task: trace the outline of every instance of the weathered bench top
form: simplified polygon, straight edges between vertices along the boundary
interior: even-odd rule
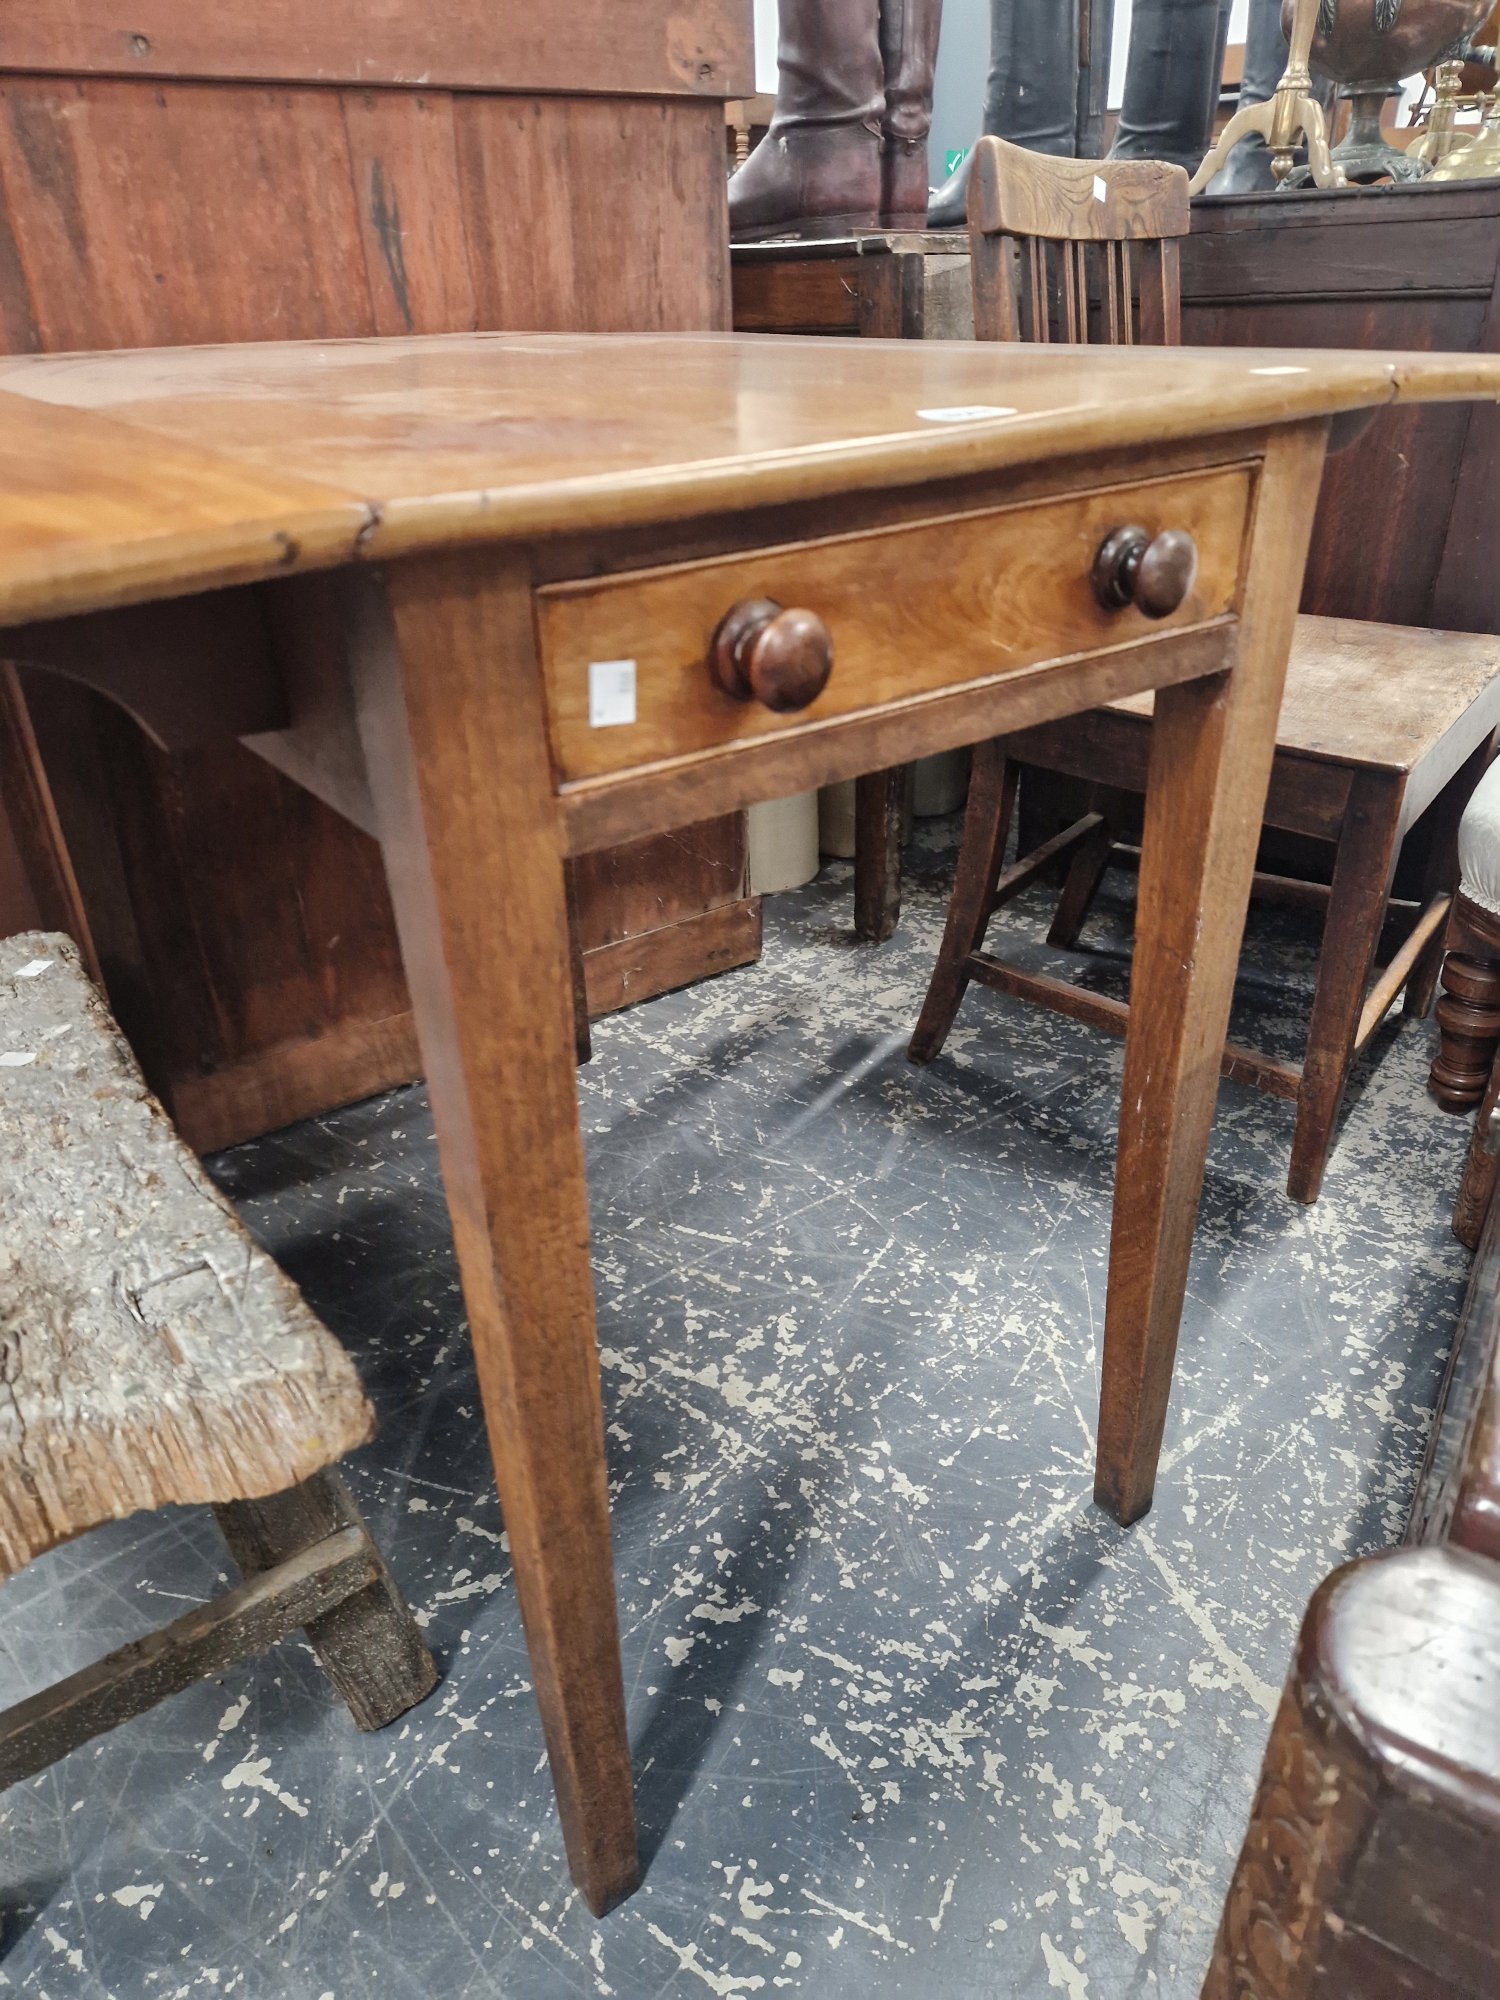
[[[108,1519],[168,1503],[258,1498],[301,1482],[374,1434],[374,1415],[347,1354],[307,1307],[296,1287],[252,1240],[148,1091],[128,1047],[65,936],[25,932],[0,944],[0,1578],[48,1548]]]

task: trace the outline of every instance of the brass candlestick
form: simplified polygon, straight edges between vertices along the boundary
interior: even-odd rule
[[[1311,94],[1310,55],[1319,0],[1296,0],[1287,68],[1272,98],[1266,103],[1245,107],[1236,112],[1190,182],[1190,193],[1200,193],[1223,164],[1235,142],[1252,132],[1263,136],[1272,153],[1272,173],[1279,184],[1292,169],[1297,138],[1305,136],[1313,182],[1322,189],[1347,186],[1345,174],[1332,160],[1321,106]]]

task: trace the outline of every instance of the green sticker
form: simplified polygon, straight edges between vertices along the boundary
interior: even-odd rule
[[[969,148],[947,149],[944,154],[944,174],[947,178],[954,173],[968,154]]]

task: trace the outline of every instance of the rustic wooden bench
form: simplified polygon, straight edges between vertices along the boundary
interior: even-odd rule
[[[437,1670],[398,1588],[333,1464],[374,1432],[374,1415],[347,1355],[275,1264],[252,1240],[168,1121],[67,937],[35,931],[0,941],[0,1424],[0,1580],[49,1549],[107,1520],[172,1503],[210,1503],[244,1583],[0,1715],[0,1786],[9,1786],[178,1690],[303,1628],[330,1680],[362,1730],[383,1727],[433,1688]]]

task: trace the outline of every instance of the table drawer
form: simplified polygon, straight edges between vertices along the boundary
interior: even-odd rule
[[[1213,619],[1237,608],[1256,465],[1246,463],[719,558],[538,589],[536,608],[555,768],[561,782],[592,779],[819,724],[940,689],[1020,672],[1045,661],[1121,644]],[[806,708],[783,714],[721,691],[707,665],[711,635],[730,605],[752,598],[815,612],[832,636],[833,667],[824,691]],[[1090,569],[1103,538],[1124,523],[1191,532],[1199,555],[1193,583],[1177,611],[1154,620],[1133,607],[1102,610],[1090,584]],[[590,666],[633,663],[606,715],[629,716],[634,678],[633,718],[590,723]]]

